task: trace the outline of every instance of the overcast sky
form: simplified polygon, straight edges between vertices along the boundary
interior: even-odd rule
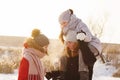
[[[103,16],[105,12],[106,13],[108,14],[108,19],[104,30],[104,34],[102,38],[101,39],[102,41],[109,42],[120,43],[120,36],[119,38],[120,30],[120,13],[119,4],[120,4],[119,0],[0,0],[0,35],[19,36],[30,36],[31,32],[31,31],[33,28],[37,28],[41,29],[42,32],[50,38],[58,38],[58,37],[60,30],[60,26],[58,22],[58,18],[61,12],[70,8],[73,9],[76,16],[80,18],[85,22],[87,21],[88,17],[92,16],[94,18],[101,16]]]

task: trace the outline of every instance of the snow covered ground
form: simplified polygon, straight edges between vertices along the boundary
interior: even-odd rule
[[[95,64],[94,69],[93,80],[120,80],[120,78],[111,77],[113,76],[111,75],[115,72],[115,68],[112,66],[100,63],[98,60]],[[18,75],[17,76],[18,70],[15,70],[14,74],[0,74],[0,80],[17,80],[17,77]]]
[[[94,66],[94,69],[93,80],[120,80],[120,78],[118,78],[112,77],[112,74],[116,71],[115,67],[114,67],[110,65],[103,64],[98,61],[97,61]]]

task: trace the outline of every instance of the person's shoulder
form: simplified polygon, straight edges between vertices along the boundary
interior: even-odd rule
[[[79,19],[79,21],[78,26],[85,27],[87,27],[86,23],[81,19]]]
[[[23,57],[29,61],[33,60],[32,59],[32,57],[31,57],[29,52],[25,52],[23,56]]]

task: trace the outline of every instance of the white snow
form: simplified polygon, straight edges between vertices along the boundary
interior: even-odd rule
[[[112,65],[108,65],[98,62],[100,61],[97,61],[94,66],[94,69],[93,80],[120,80],[120,78],[118,78],[112,77],[112,75],[115,71],[115,67],[111,66]],[[14,74],[0,74],[0,80],[17,80],[18,74],[18,70],[15,70]]]

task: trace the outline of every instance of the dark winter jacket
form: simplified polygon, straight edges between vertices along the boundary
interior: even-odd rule
[[[80,80],[80,74],[79,76],[78,65],[79,67],[78,62],[78,58],[79,60],[78,56],[74,56],[76,57],[71,57],[67,58],[67,62],[65,76],[65,80]]]

